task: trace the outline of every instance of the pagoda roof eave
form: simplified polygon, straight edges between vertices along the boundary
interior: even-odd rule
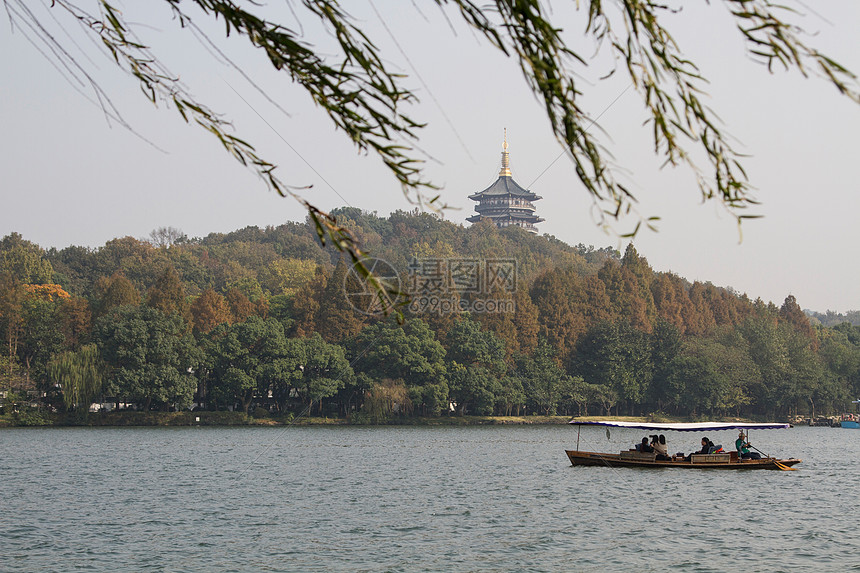
[[[535,200],[540,199],[540,197],[516,183],[510,176],[500,176],[494,183],[482,191],[469,196],[469,199],[478,200],[486,196],[500,196],[509,195],[522,197],[526,197],[530,200]]]

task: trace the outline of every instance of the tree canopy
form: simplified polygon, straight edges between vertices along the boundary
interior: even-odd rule
[[[231,409],[261,416],[311,413],[382,423],[407,415],[518,414],[666,414],[692,417],[765,416],[769,418],[839,411],[860,393],[860,327],[845,322],[828,328],[809,320],[792,294],[779,305],[653,269],[632,245],[624,252],[569,246],[549,236],[536,237],[521,229],[487,227],[476,242],[476,231],[427,214],[398,212],[384,219],[365,212],[355,221],[358,234],[379,236],[379,252],[406,276],[407,254],[429,245],[458,259],[518,258],[516,309],[503,313],[431,314],[407,310],[405,319],[363,315],[345,303],[341,254],[305,243],[315,233],[312,223],[214,234],[163,247],[131,240],[114,240],[99,249],[48,251],[29,245],[31,268],[54,268],[52,283],[22,284],[11,272],[0,272],[0,392],[31,398],[49,408],[85,411],[93,404],[119,404],[138,409]],[[286,293],[279,282],[265,280],[273,266],[298,269],[304,278],[310,266],[294,261],[316,261],[312,279],[298,281],[293,292]],[[0,243],[0,247],[18,253],[19,236]],[[109,265],[121,252],[119,273]]]

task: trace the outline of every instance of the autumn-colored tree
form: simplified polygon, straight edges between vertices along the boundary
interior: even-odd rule
[[[116,273],[109,277],[101,277],[97,282],[95,288],[96,302],[93,309],[96,317],[106,314],[110,309],[121,306],[130,305],[140,305],[140,294],[129,279],[120,273]]]
[[[183,285],[175,269],[171,266],[167,266],[159,276],[155,283],[147,292],[146,305],[155,308],[168,315],[173,314],[177,314],[187,321],[190,319],[189,306],[186,299]]]
[[[607,260],[597,276],[603,283],[611,304],[609,316],[609,320],[625,320],[632,326],[645,332],[650,332],[651,326],[649,315],[649,304],[653,316],[653,302],[650,291],[630,269],[634,268],[641,271],[641,265],[634,249],[629,244],[626,257],[629,265],[621,265],[613,260]],[[647,296],[647,302],[643,294]]]
[[[531,354],[537,348],[538,340],[538,335],[540,327],[538,310],[526,289],[522,288],[517,291],[514,296],[514,300],[516,307],[513,317],[517,338],[515,351],[525,354]]]
[[[320,308],[320,299],[328,284],[328,276],[324,268],[320,266],[315,271],[314,278],[298,290],[293,301],[293,317],[295,321],[293,325],[293,334],[299,337],[307,337],[315,332],[317,315]]]
[[[689,308],[684,310],[688,313],[684,316],[684,320],[686,327],[686,333],[690,335],[703,335],[716,325],[712,311],[705,296],[706,286],[700,282],[696,281],[690,288],[688,294],[691,304]]]
[[[237,323],[245,322],[250,317],[256,314],[257,309],[256,305],[249,300],[238,288],[231,288],[226,294],[226,299],[233,317],[232,322]]]
[[[656,310],[651,290],[654,274],[646,259],[640,256],[631,242],[627,247],[621,262],[622,269],[626,272],[626,279],[634,283],[627,288],[635,288],[637,292],[636,297],[644,306],[644,321],[640,319],[641,326],[646,332],[650,332],[651,325],[656,318]]]
[[[262,286],[274,295],[282,294],[290,297],[295,296],[299,289],[313,279],[317,265],[315,261],[290,258],[276,260],[269,264],[261,275],[260,281]]]
[[[619,315],[625,317],[633,327],[647,333],[651,333],[652,325],[651,320],[655,314],[653,300],[649,289],[640,284],[639,279],[631,272],[627,268],[622,268],[622,274],[625,305],[619,309]],[[647,295],[647,299],[642,297],[643,293]]]
[[[220,324],[231,323],[233,319],[233,316],[226,298],[218,293],[211,289],[206,289],[191,305],[190,310],[193,322],[193,330],[198,333],[206,334]]]
[[[45,301],[52,302],[64,299],[68,299],[72,296],[59,285],[55,284],[25,284],[24,288],[27,294],[28,298],[44,300]]]
[[[574,274],[557,269],[546,272],[535,280],[530,291],[530,296],[538,311],[540,327],[540,334],[555,350],[558,355],[566,357],[575,344],[578,337],[587,332],[586,318],[578,304],[587,298],[582,288],[582,280]]]
[[[684,305],[690,302],[678,278],[668,273],[659,273],[652,283],[651,289],[658,318],[663,320],[675,326],[683,334],[685,329],[684,314]]]
[[[92,312],[89,304],[86,299],[75,297],[71,297],[63,300],[58,309],[58,313],[59,325],[64,337],[67,349],[75,349],[88,341],[92,325]]]
[[[814,332],[808,318],[799,305],[793,295],[788,295],[780,308],[779,315],[779,319],[790,324],[800,333],[809,338],[814,338]]]
[[[605,284],[597,275],[591,275],[582,280],[581,284],[580,295],[576,302],[576,310],[585,317],[586,328],[590,328],[599,323],[605,321],[610,320],[615,314],[612,306],[610,297]]]
[[[719,288],[709,283],[704,286],[703,297],[711,311],[716,326],[731,325],[735,325],[735,316],[734,307],[728,299],[732,297],[723,289]]]
[[[475,297],[491,304],[484,312],[473,312],[471,318],[480,324],[481,330],[491,332],[501,340],[504,345],[506,362],[513,364],[513,356],[520,351],[519,337],[514,318],[516,311],[516,292],[495,285],[486,293],[481,293]],[[452,328],[445,330],[445,338],[450,337]]]
[[[319,302],[319,310],[316,316],[316,325],[315,329],[327,342],[334,343],[339,342],[357,333],[361,330],[365,317],[360,316],[347,299],[346,291],[355,292],[359,285],[348,285],[346,281],[357,279],[353,274],[348,274],[345,259],[341,257],[326,285]]]

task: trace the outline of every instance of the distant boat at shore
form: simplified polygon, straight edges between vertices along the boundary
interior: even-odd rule
[[[840,422],[840,427],[845,428],[860,429],[860,414],[853,414],[847,413],[842,415]],[[851,403],[860,404],[860,400],[856,400]]]

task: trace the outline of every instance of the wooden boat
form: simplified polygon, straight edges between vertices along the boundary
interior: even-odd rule
[[[792,466],[801,463],[800,459],[792,458],[782,459],[765,456],[760,459],[740,459],[736,451],[704,454],[692,454],[688,456],[674,456],[668,460],[658,460],[656,453],[631,450],[614,453],[604,453],[584,451],[579,451],[579,431],[582,426],[606,426],[608,432],[610,427],[639,429],[653,431],[708,432],[726,430],[775,429],[790,428],[790,424],[717,423],[690,423],[672,424],[605,421],[601,422],[585,422],[572,420],[568,423],[578,426],[577,450],[565,450],[573,466],[635,467],[646,468],[664,468],[669,467],[689,469],[750,469],[793,470]]]
[[[860,429],[860,414],[853,414],[847,413],[842,415],[840,422],[840,427],[845,428]],[[860,404],[860,400],[851,402],[855,404]]]

